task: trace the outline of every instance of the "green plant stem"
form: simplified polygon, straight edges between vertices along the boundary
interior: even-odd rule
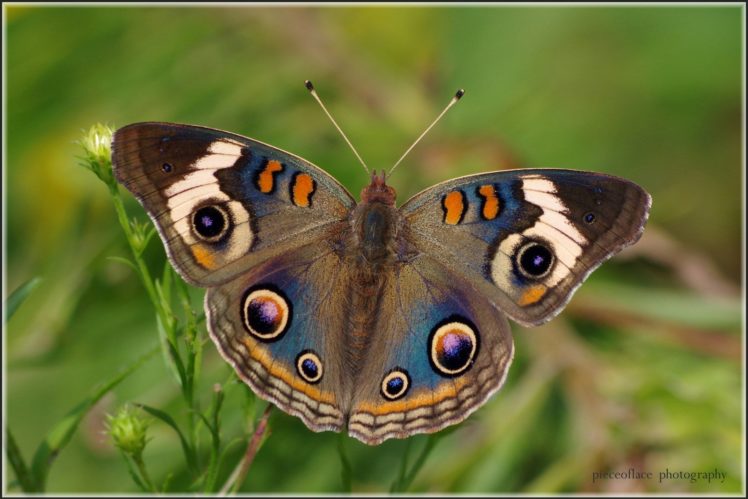
[[[198,421],[199,408],[195,401],[195,381],[199,374],[202,357],[202,345],[197,328],[197,321],[194,311],[191,306],[186,286],[181,280],[176,283],[178,298],[182,306],[186,322],[184,333],[188,349],[188,354],[186,370],[186,381],[185,394],[187,402],[192,409],[189,416],[189,430],[192,442],[196,442],[198,437],[197,433],[199,428]],[[215,426],[217,429],[218,422],[214,421]],[[217,413],[214,414],[217,419]]]
[[[220,384],[214,387],[214,393],[210,417],[209,421],[206,417],[204,420],[211,433],[211,439],[212,441],[209,464],[204,487],[204,492],[214,492],[217,479],[220,460],[220,420],[219,416],[225,395]]]
[[[134,239],[130,222],[127,216],[122,199],[116,186],[110,186],[110,192],[117,216],[120,224],[125,234],[132,252],[139,274],[148,294],[158,313],[166,326],[167,322],[159,302],[158,296],[152,279],[145,263],[135,248]]]
[[[147,487],[150,492],[156,492],[156,489],[148,473],[144,462],[141,455],[133,455],[132,458],[136,465],[139,472],[144,483]]]

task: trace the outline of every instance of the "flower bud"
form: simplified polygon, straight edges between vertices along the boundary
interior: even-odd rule
[[[94,173],[105,183],[111,188],[116,188],[116,183],[112,172],[111,153],[111,144],[113,131],[110,127],[100,124],[96,124],[89,129],[78,143],[83,148],[84,154],[82,158],[82,165]]]
[[[142,417],[139,410],[128,404],[122,407],[116,415],[107,415],[107,431],[111,438],[115,446],[125,453],[134,457],[139,457],[142,453],[148,440],[147,435],[147,430],[150,423],[147,419]]]

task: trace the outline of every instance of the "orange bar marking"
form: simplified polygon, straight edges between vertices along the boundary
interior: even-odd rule
[[[191,246],[191,250],[194,257],[198,264],[204,268],[211,270],[216,268],[215,253],[206,248],[201,244]]]
[[[275,160],[270,160],[258,177],[257,182],[258,187],[261,192],[266,194],[272,192],[274,188],[274,174],[283,170],[283,167],[279,161]]]
[[[444,222],[448,224],[455,225],[459,223],[462,219],[465,211],[465,207],[464,194],[460,191],[452,191],[445,196],[442,202],[445,213],[444,218]]]
[[[523,293],[517,303],[521,306],[525,306],[533,304],[537,302],[544,296],[547,291],[547,287],[543,285],[534,285],[529,288]]]
[[[311,176],[305,173],[300,173],[295,176],[292,186],[292,200],[295,205],[301,207],[309,207],[311,204],[311,197],[315,190],[315,183]]]
[[[499,205],[499,200],[497,196],[493,185],[482,185],[479,189],[479,193],[484,199],[482,210],[483,217],[488,220],[493,220],[498,215],[500,206]]]

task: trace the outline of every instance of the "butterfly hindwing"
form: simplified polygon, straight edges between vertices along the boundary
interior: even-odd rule
[[[326,240],[318,240],[302,248],[270,259],[232,281],[206,291],[205,305],[209,331],[222,356],[234,367],[237,373],[258,395],[274,403],[286,412],[300,417],[309,428],[315,431],[329,430],[340,431],[345,423],[346,396],[350,386],[342,364],[345,357],[341,336],[346,330],[348,311],[344,308],[347,284],[347,272],[332,244]]]
[[[421,255],[386,276],[380,302],[381,312],[373,323],[374,339],[356,378],[357,387],[352,402],[348,427],[349,434],[369,444],[377,444],[388,438],[401,438],[417,433],[430,433],[463,420],[486,401],[489,396],[501,387],[512,360],[514,351],[510,328],[504,315],[466,280],[427,255]]]
[[[465,276],[513,319],[524,325],[534,325],[547,321],[562,309],[578,286],[600,263],[640,238],[652,200],[645,191],[632,182],[608,175],[567,170],[540,169],[507,171],[462,177],[437,185],[412,198],[400,208],[411,230],[416,247]]]
[[[343,187],[323,170],[296,156],[239,135],[203,127],[162,123],[138,123],[118,129],[113,138],[112,155],[115,176],[142,204],[157,226],[172,262],[183,277],[194,285],[209,286],[225,282],[274,255],[300,246],[324,233],[331,225],[344,219],[355,202]]]

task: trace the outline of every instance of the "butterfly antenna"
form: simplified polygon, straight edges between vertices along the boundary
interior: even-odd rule
[[[311,81],[306,79],[305,84],[306,87],[314,98],[319,104],[330,120],[352,150],[359,161],[365,169],[367,173],[369,173],[369,169],[355,148],[324,105],[318,95]]]
[[[464,89],[458,89],[454,96],[445,108],[405,152],[398,160],[390,170],[387,175],[389,177],[395,169],[409,153],[421,140],[452,106],[457,103],[464,94]]]

